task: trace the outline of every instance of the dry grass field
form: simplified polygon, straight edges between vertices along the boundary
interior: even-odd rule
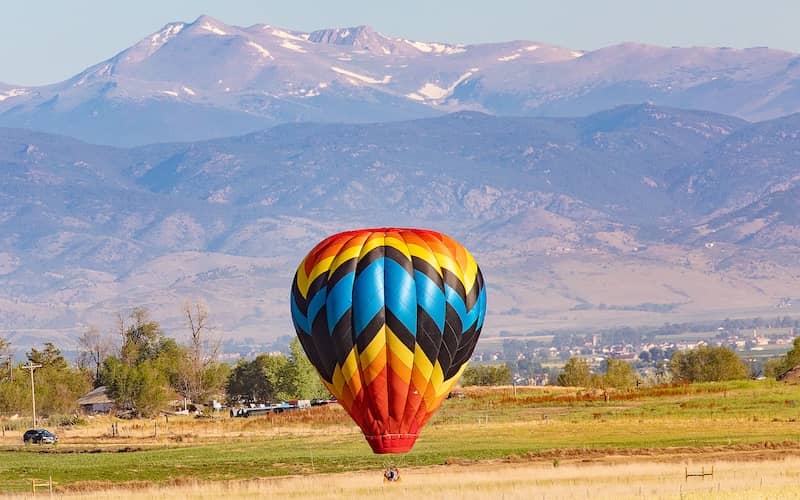
[[[157,487],[141,483],[131,484],[125,489],[86,490],[58,493],[57,498],[165,499],[184,498],[210,499],[225,498],[343,499],[362,498],[384,498],[415,500],[421,498],[452,499],[611,499],[800,499],[800,457],[778,460],[736,461],[707,460],[670,462],[644,460],[622,463],[612,460],[602,463],[569,462],[555,467],[551,464],[487,463],[412,468],[401,470],[401,481],[394,483],[384,483],[380,471],[353,472],[334,474],[313,474],[280,478],[218,482],[184,481]],[[713,476],[686,478],[686,472],[710,472],[713,467]],[[33,495],[16,495],[9,498],[28,498]]]
[[[337,405],[246,419],[221,416],[206,419],[172,416],[149,420],[122,420],[100,416],[78,426],[52,428],[61,436],[58,446],[22,446],[21,435],[26,426],[9,420],[0,441],[0,494],[23,496],[30,491],[30,480],[54,477],[57,495],[64,498],[216,498],[221,497],[324,498],[575,498],[800,498],[800,388],[770,381],[747,381],[726,383],[659,387],[612,394],[608,401],[596,391],[567,388],[467,388],[463,399],[448,400],[423,432],[412,453],[393,457],[372,455],[361,434]],[[392,462],[401,468],[402,482],[383,484],[381,471]],[[686,477],[684,472],[710,471],[714,467],[714,477]],[[111,423],[118,427],[119,435],[111,436]]]

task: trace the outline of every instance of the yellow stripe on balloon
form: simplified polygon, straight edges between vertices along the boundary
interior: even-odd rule
[[[366,241],[363,245],[360,250],[360,254],[361,256],[365,255],[374,249],[378,247],[383,246],[384,242],[384,235],[380,233],[371,233]]]
[[[385,245],[392,248],[396,249],[400,252],[409,260],[411,260],[411,255],[408,246],[405,241],[395,236],[395,233],[388,233],[385,239]]]
[[[386,338],[385,325],[383,325],[372,340],[363,351],[359,353],[360,366],[365,367],[371,365],[376,358],[376,357],[380,355],[386,344]],[[385,352],[383,355],[385,360]]]
[[[442,383],[437,391],[437,395],[440,397],[449,393],[457,382],[469,363],[464,363],[459,369],[457,373],[453,376]]]
[[[438,399],[438,390],[443,381],[443,372],[439,361],[437,360],[434,365],[431,374],[424,396],[425,403],[427,408],[436,408],[434,406]]]
[[[422,378],[424,378],[424,383],[427,384],[433,370],[433,365],[432,363],[419,345],[420,344],[415,344],[414,361],[414,367],[419,373]],[[423,388],[425,386],[419,386],[419,388]]]
[[[329,256],[317,262],[314,266],[311,272],[308,277],[308,284],[312,283],[317,277],[324,273],[328,271],[334,259],[334,256]],[[307,284],[306,289],[307,290]]]
[[[443,269],[446,269],[455,275],[463,283],[464,280],[463,273],[460,266],[457,263],[451,256],[447,255],[437,252],[434,253],[434,254],[439,266]]]
[[[357,361],[356,349],[354,347],[348,355],[341,369],[342,375],[349,387],[351,394],[355,395],[361,390],[361,382],[358,364]]]
[[[302,296],[306,298],[307,293],[309,285],[308,277],[305,271],[305,258],[300,264],[297,270],[296,275],[296,279],[297,287]]]
[[[392,354],[410,370],[414,362],[414,353],[403,344],[401,340],[394,334],[389,327],[385,327],[387,333],[386,338],[388,351]]]
[[[477,275],[478,269],[477,264],[473,257],[468,253],[466,253],[466,265],[463,271],[463,281],[466,294],[473,288]]]
[[[441,272],[439,264],[436,258],[430,250],[429,248],[420,246],[412,243],[408,243],[407,247],[411,256],[419,258],[425,261],[433,267],[441,277]]]
[[[329,272],[332,274],[345,262],[358,257],[361,251],[361,248],[366,237],[366,235],[355,237],[344,247],[338,252],[330,266]]]
[[[346,381],[342,373],[341,368],[337,363],[332,375],[332,384],[334,391],[332,391],[333,395],[338,399],[343,396],[344,390],[344,386],[346,385]]]

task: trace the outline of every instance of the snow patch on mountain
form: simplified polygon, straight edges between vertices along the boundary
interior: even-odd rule
[[[406,95],[407,98],[414,100],[423,100],[427,99],[434,100],[440,100],[451,94],[456,87],[465,80],[470,77],[476,72],[479,71],[479,68],[472,68],[463,74],[447,88],[443,88],[433,83],[428,82],[416,91]]]
[[[284,40],[281,44],[281,47],[300,53],[306,53],[307,51],[302,47],[288,40]]]
[[[185,25],[184,23],[176,23],[172,24],[168,24],[165,28],[151,36],[151,46],[156,49],[162,46],[181,32]]]
[[[286,40],[304,41],[308,41],[308,35],[301,36],[295,35],[286,31],[278,29],[272,29],[272,35]]]
[[[14,88],[4,92],[0,92],[0,101],[4,101],[4,100],[18,96],[21,96],[29,93],[29,90],[25,89],[18,88]]]
[[[449,55],[466,52],[466,50],[463,45],[451,45],[429,42],[420,42],[404,39],[400,40],[424,53]]]
[[[516,53],[511,55],[500,57],[497,60],[501,62],[505,62],[514,60],[520,57],[520,53]]]
[[[349,71],[335,66],[331,66],[330,69],[335,72],[360,81],[371,84],[386,84],[390,82],[393,77],[390,75],[385,75],[382,80],[378,80],[374,78]]]
[[[196,96],[196,92],[190,88],[185,86],[182,86],[182,90],[186,93],[192,96]]]
[[[271,59],[275,59],[274,58],[268,50],[259,44],[253,41],[249,41],[248,40],[247,45],[255,49],[261,56],[266,57]]]
[[[443,88],[431,83],[427,83],[416,92],[430,99],[440,99],[448,94],[448,89]]]
[[[220,28],[214,25],[209,22],[206,22],[200,27],[214,34],[222,36],[227,35],[227,32],[226,32]]]

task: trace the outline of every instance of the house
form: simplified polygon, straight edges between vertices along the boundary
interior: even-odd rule
[[[776,378],[778,381],[782,381],[789,384],[796,384],[800,383],[800,365],[799,365],[792,368],[781,374]]]
[[[114,401],[107,395],[105,386],[100,386],[79,398],[77,402],[83,412],[87,414],[104,413],[110,412],[114,406]]]

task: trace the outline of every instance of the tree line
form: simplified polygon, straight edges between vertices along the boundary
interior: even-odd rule
[[[68,414],[77,410],[77,400],[91,389],[103,386],[118,410],[139,416],[152,416],[167,407],[170,401],[181,401],[185,407],[206,404],[213,398],[226,399],[230,404],[263,403],[296,398],[303,399],[327,397],[328,393],[320,381],[297,340],[291,343],[289,354],[279,353],[261,354],[251,361],[241,360],[233,365],[219,361],[220,339],[210,326],[208,309],[202,304],[197,302],[184,304],[183,313],[188,334],[185,342],[180,343],[166,334],[144,307],[135,308],[128,316],[118,315],[115,334],[104,334],[94,327],[88,328],[78,339],[79,354],[76,363],[71,366],[52,342],[45,343],[42,350],[34,348],[26,354],[27,362],[42,365],[34,371],[37,412],[43,415]],[[11,343],[0,337],[0,413],[30,412],[32,408],[30,377],[21,363],[14,365],[11,355]]]
[[[684,382],[688,383],[736,380],[749,378],[754,375],[749,365],[733,350],[727,347],[699,346],[693,349],[672,352],[668,364],[668,372],[663,375],[662,381]],[[621,359],[611,358],[604,360],[598,373],[593,373],[588,360],[580,357],[571,357],[557,375],[556,384],[563,386],[627,389],[637,386],[641,381],[639,375],[633,365]],[[512,375],[508,365],[472,365],[465,370],[462,380],[463,385],[506,385],[511,383]],[[794,339],[792,350],[782,356],[764,362],[764,375],[773,378],[800,364],[800,337]]]
[[[219,361],[220,340],[209,324],[208,310],[200,303],[185,303],[183,310],[188,335],[186,342],[180,343],[165,333],[145,308],[135,308],[127,317],[117,316],[116,339],[90,326],[78,339],[79,353],[76,364],[72,367],[53,343],[47,341],[42,349],[33,348],[25,354],[27,362],[40,366],[32,373],[36,384],[37,409],[42,415],[67,414],[76,410],[77,399],[94,387],[104,386],[118,409],[140,416],[152,416],[166,407],[169,401],[182,400],[186,405],[206,403],[213,397],[227,400],[229,404],[267,403],[281,400],[323,398],[329,395],[296,339],[289,345],[289,353],[264,353],[251,360],[240,360],[232,365]],[[742,379],[751,376],[751,369],[731,348],[701,346],[690,350],[672,352],[668,362],[669,380],[685,382],[703,382]],[[633,366],[623,360],[611,358],[603,362],[598,373],[593,373],[587,360],[579,357],[571,357],[557,376],[556,384],[567,386],[627,389],[637,386],[639,377]],[[31,411],[30,376],[21,363],[14,365],[10,355],[12,345],[0,337],[0,414]],[[461,380],[462,385],[508,385],[512,383],[512,370],[507,364],[490,365],[472,364],[466,369]],[[774,377],[800,364],[800,336],[789,352],[764,364],[765,375]]]

